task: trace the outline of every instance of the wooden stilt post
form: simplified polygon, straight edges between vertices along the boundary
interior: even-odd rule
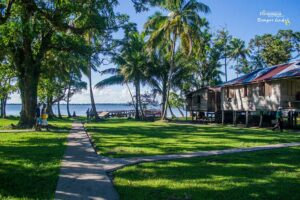
[[[294,125],[295,123],[294,127],[297,128],[297,118],[299,113],[298,112],[294,112],[294,121],[295,119]]]
[[[233,111],[233,126],[236,126],[237,124],[237,111]]]
[[[263,111],[260,111],[260,118],[259,127],[262,127],[263,125]]]
[[[288,127],[291,128],[291,111],[288,111]]]
[[[249,111],[246,111],[246,118],[245,122],[246,120],[245,125],[247,127],[249,127]]]
[[[222,111],[222,125],[224,125],[225,121],[225,114],[223,109]]]

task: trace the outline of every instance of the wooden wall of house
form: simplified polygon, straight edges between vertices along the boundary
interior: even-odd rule
[[[204,90],[200,90],[194,93],[193,92],[192,98],[187,98],[187,110],[190,111],[206,111],[207,109],[207,102],[208,96],[207,91],[209,90],[205,89],[202,89]]]
[[[187,106],[187,110],[189,111],[193,111],[216,112],[220,110],[221,106],[221,100],[220,96],[221,96],[220,92],[215,91],[207,89],[203,89],[193,93],[192,96],[190,93],[186,98]]]
[[[277,81],[266,83],[257,83],[249,85],[243,86],[244,85],[238,86],[234,86],[222,88],[221,97],[222,110],[245,111],[251,111],[268,110],[275,111],[280,105],[280,83]]]
[[[292,108],[300,109],[300,105],[299,102],[296,103],[295,101],[299,101],[300,99],[297,100],[296,97],[300,92],[300,79],[283,79],[285,80],[280,80],[281,88],[281,104],[285,109],[285,107],[287,108],[291,107]],[[290,102],[292,103],[289,103]]]
[[[207,89],[199,91],[193,95],[193,110],[198,111],[196,110],[202,111],[206,111],[207,109],[207,104],[208,94]]]

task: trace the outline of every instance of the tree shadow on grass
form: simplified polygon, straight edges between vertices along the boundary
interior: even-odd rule
[[[175,161],[167,161],[152,163],[147,163],[125,168],[114,173],[116,187],[122,199],[300,199],[299,181],[300,169],[300,148],[286,148],[259,152],[243,153],[236,155],[230,155],[214,156],[203,158],[186,159]]]
[[[205,126],[173,125],[161,125],[153,123],[141,126],[136,125],[128,126],[119,125],[117,126],[106,126],[96,125],[88,127],[88,131],[92,136],[100,153],[106,156],[119,157],[132,157],[159,154],[187,152],[202,151],[217,150],[233,148],[255,146],[270,144],[294,142],[300,141],[300,133],[277,133],[265,130],[229,128]],[[126,151],[126,148],[136,149],[130,152]],[[116,149],[123,149],[122,151],[114,150]]]
[[[49,199],[53,198],[54,193],[56,186],[60,165],[60,161],[63,155],[65,148],[65,138],[59,132],[59,137],[54,136],[53,133],[39,133],[41,134],[45,134],[44,139],[42,136],[29,138],[28,139],[20,134],[14,141],[10,141],[8,144],[0,145],[0,197],[17,198],[42,199]],[[46,138],[51,136],[57,138]],[[37,133],[28,133],[32,135]]]

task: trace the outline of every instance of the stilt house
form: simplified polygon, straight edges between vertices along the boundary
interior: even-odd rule
[[[225,112],[233,112],[233,122],[235,123],[237,112],[245,112],[246,124],[248,126],[249,116],[248,117],[249,112],[258,112],[262,113],[268,111],[276,111],[278,107],[282,107],[284,111],[296,113],[296,112],[300,111],[300,61],[288,63],[256,70],[250,73],[230,81],[222,85],[221,90],[221,98],[222,120],[224,122]],[[262,119],[260,119],[260,126],[262,122]]]

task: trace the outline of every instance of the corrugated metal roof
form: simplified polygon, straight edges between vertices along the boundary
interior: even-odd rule
[[[285,69],[291,65],[293,64],[291,63],[287,64],[280,65],[277,67],[272,67],[272,70],[265,74],[255,79],[254,81],[261,81],[272,78],[274,76],[278,74]]]
[[[300,63],[298,60],[297,62],[293,62],[291,63],[278,65],[270,67],[268,67],[256,70],[248,74],[244,75],[240,77],[227,82],[219,86],[243,85],[248,84],[255,82],[271,80],[276,79],[294,77],[300,76]]]

